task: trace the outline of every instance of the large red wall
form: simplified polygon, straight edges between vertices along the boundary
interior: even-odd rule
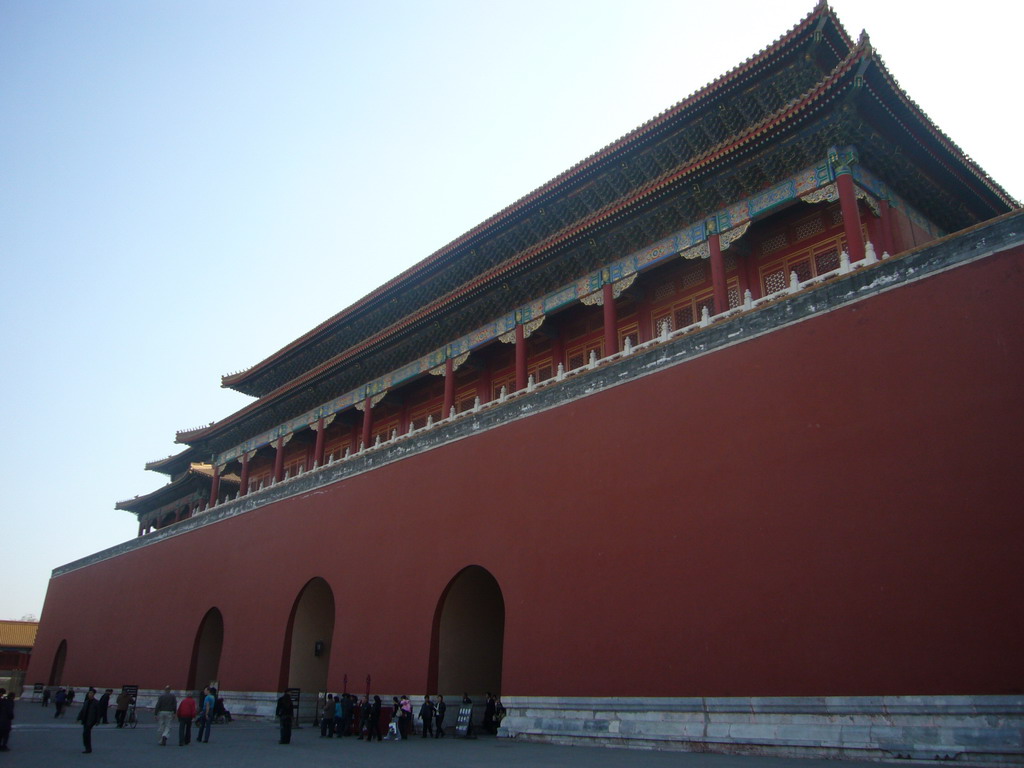
[[[1024,249],[1015,248],[666,370],[291,499],[52,579],[28,681],[46,680],[59,641],[69,642],[64,682],[184,686],[196,630],[206,611],[216,605],[225,620],[220,676],[226,690],[273,690],[277,685],[288,613],[306,581],[320,575],[331,585],[337,608],[329,686],[372,677],[375,691],[421,691],[427,684],[432,620],[442,591],[459,569],[477,563],[495,575],[506,605],[503,694],[581,696],[1003,694],[1024,690],[1024,619],[1018,608],[1024,550],[1020,474],[1024,341],[1020,294]]]

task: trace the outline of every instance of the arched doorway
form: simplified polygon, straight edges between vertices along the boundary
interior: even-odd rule
[[[326,689],[335,616],[335,604],[331,588],[323,578],[315,577],[308,582],[298,596],[293,606],[287,629],[282,665],[280,688],[301,688],[299,719],[309,723],[317,718],[317,693]]]
[[[431,647],[431,665],[428,683],[430,691],[450,696],[460,696],[464,692],[479,701],[485,692],[500,693],[501,684],[505,612],[503,596],[497,581],[486,569],[474,565],[461,570],[449,583],[441,597],[435,615]]]
[[[223,642],[224,624],[221,612],[215,606],[207,612],[199,626],[194,642],[188,677],[188,687],[192,690],[200,690],[213,681],[218,681],[218,671]]]
[[[60,643],[53,660],[48,685],[53,686],[60,685],[62,681],[64,667],[65,665],[67,650],[67,641],[63,639]]]

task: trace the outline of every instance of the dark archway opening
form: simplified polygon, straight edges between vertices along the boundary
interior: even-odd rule
[[[48,685],[52,686],[61,685],[67,652],[67,644],[66,640],[62,640],[54,656],[51,668]]]
[[[279,685],[280,689],[291,688],[301,688],[299,717],[301,722],[315,721],[317,714],[317,693],[326,689],[335,617],[335,603],[332,589],[323,578],[315,577],[307,583],[294,603],[286,630]]]
[[[505,614],[504,600],[498,582],[486,569],[474,565],[461,570],[449,583],[441,597],[435,615],[431,646],[431,659],[428,680],[429,690],[449,696],[460,697],[467,692],[475,701],[482,701],[484,692],[500,694],[501,684]]]
[[[188,677],[188,689],[199,690],[212,683],[219,682],[218,672],[223,643],[224,625],[221,612],[215,606],[207,612],[199,626],[194,642]]]

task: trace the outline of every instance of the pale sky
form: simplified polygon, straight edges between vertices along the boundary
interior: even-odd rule
[[[496,212],[731,69],[785,33],[813,8],[814,0],[735,0],[729,3],[576,0],[331,2],[246,0],[0,0],[0,366],[2,500],[0,522],[7,559],[0,596],[0,619],[40,613],[51,569],[135,536],[135,516],[114,510],[115,502],[152,491],[167,479],[143,470],[145,462],[179,452],[174,432],[221,419],[250,400],[220,387],[220,375],[247,368]],[[1024,198],[1024,155],[1019,149],[1020,3],[977,0],[945,15],[940,4],[894,0],[837,0],[832,5],[854,39],[864,27],[897,81],[946,134],[1018,199]]]

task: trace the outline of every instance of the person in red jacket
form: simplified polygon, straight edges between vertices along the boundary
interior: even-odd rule
[[[184,746],[191,743],[191,727],[197,711],[197,705],[195,699],[191,693],[187,693],[182,699],[177,708],[177,715],[179,726],[179,746]]]

